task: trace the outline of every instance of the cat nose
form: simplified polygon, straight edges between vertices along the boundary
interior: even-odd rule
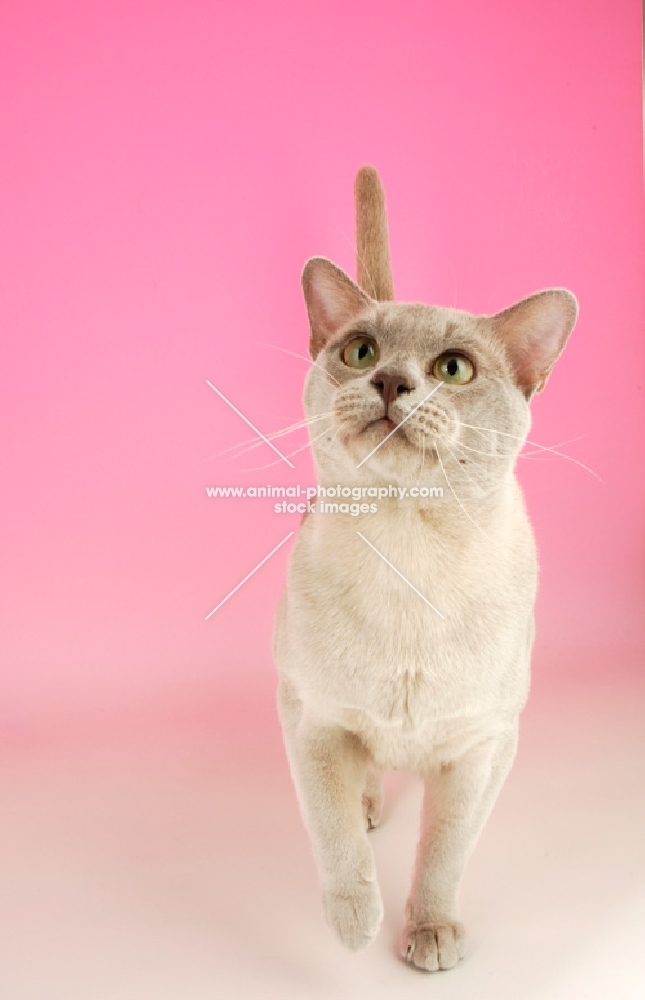
[[[371,382],[383,398],[385,409],[385,414],[387,415],[390,403],[394,401],[400,395],[411,392],[415,387],[410,378],[402,373],[398,373],[376,372]]]

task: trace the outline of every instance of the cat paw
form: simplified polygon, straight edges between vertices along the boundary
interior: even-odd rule
[[[431,922],[420,924],[409,923],[405,927],[401,938],[400,953],[402,958],[419,969],[431,972],[453,968],[464,955],[464,929],[461,924],[452,922]]]
[[[381,775],[376,772],[369,772],[362,798],[362,807],[367,830],[374,829],[380,824],[384,801],[383,783]]]
[[[332,887],[323,893],[323,905],[328,922],[336,932],[344,945],[351,950],[356,951],[366,947],[375,937],[380,927],[383,916],[383,905],[377,882],[359,879],[349,885]]]

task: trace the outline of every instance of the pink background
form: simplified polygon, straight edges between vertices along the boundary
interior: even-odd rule
[[[639,0],[425,0],[222,2],[200,0],[7,0],[0,5],[0,321],[2,333],[0,551],[0,997],[54,1000],[348,997],[526,998],[548,1000],[643,997],[645,762],[643,640],[643,221],[641,102],[641,12]],[[533,693],[522,720],[519,756],[467,870],[462,899],[468,951],[460,969],[431,983],[394,960],[418,827],[420,784],[400,774],[387,775],[386,823],[371,836],[386,910],[379,940],[360,956],[345,952],[325,925],[310,846],[298,812],[276,717],[270,635],[290,542],[206,622],[204,617],[300,520],[274,513],[269,501],[207,499],[205,486],[311,483],[308,451],[293,455],[293,473],[265,445],[225,464],[215,453],[251,436],[248,428],[205,383],[208,378],[266,434],[299,419],[306,361],[272,348],[306,354],[308,328],[298,280],[307,257],[325,253],[353,273],[352,182],[363,162],[377,165],[387,188],[396,294],[483,312],[496,310],[543,286],[568,285],[581,300],[580,322],[543,395],[534,401],[532,441],[557,446],[603,479],[564,459],[531,455],[518,464],[540,546],[542,569]],[[304,445],[302,432],[277,441],[286,452]]]
[[[312,254],[327,255],[352,272],[352,181],[358,165],[375,163],[387,187],[396,295],[489,313],[549,284],[569,286],[581,301],[580,323],[543,396],[535,400],[532,439],[547,446],[578,437],[562,449],[597,472],[603,484],[574,463],[546,456],[519,462],[543,560],[535,678],[557,686],[558,672],[637,670],[642,628],[643,504],[643,221],[639,3],[634,0],[507,2],[244,3],[150,2],[36,3],[3,4],[0,16],[0,313],[2,324],[2,732],[17,742],[85,732],[131,713],[221,715],[222,706],[237,704],[230,726],[271,713],[270,625],[284,575],[289,543],[206,623],[205,616],[300,520],[274,514],[270,502],[206,499],[205,486],[313,481],[308,452],[258,472],[242,471],[276,459],[266,445],[226,465],[209,457],[252,433],[205,384],[208,378],[265,433],[300,419],[304,362],[267,345],[306,354],[307,323],[298,282],[302,264]],[[277,443],[284,450],[305,443],[298,433]]]

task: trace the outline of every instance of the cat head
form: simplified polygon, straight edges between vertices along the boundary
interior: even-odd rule
[[[578,305],[572,293],[560,287],[539,292],[492,316],[476,316],[460,310],[417,304],[376,301],[330,260],[318,257],[307,262],[301,279],[311,328],[310,354],[314,362],[306,381],[305,400],[317,470],[321,483],[425,485],[449,483],[461,497],[488,494],[509,475],[530,427],[529,400],[542,389],[576,322]]]

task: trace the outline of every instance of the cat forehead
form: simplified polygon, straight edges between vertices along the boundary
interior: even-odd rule
[[[419,303],[384,303],[379,305],[374,321],[374,332],[384,338],[395,338],[399,340],[403,337],[427,342],[428,338],[448,340],[456,335],[469,336],[477,336],[477,317],[464,311]]]

